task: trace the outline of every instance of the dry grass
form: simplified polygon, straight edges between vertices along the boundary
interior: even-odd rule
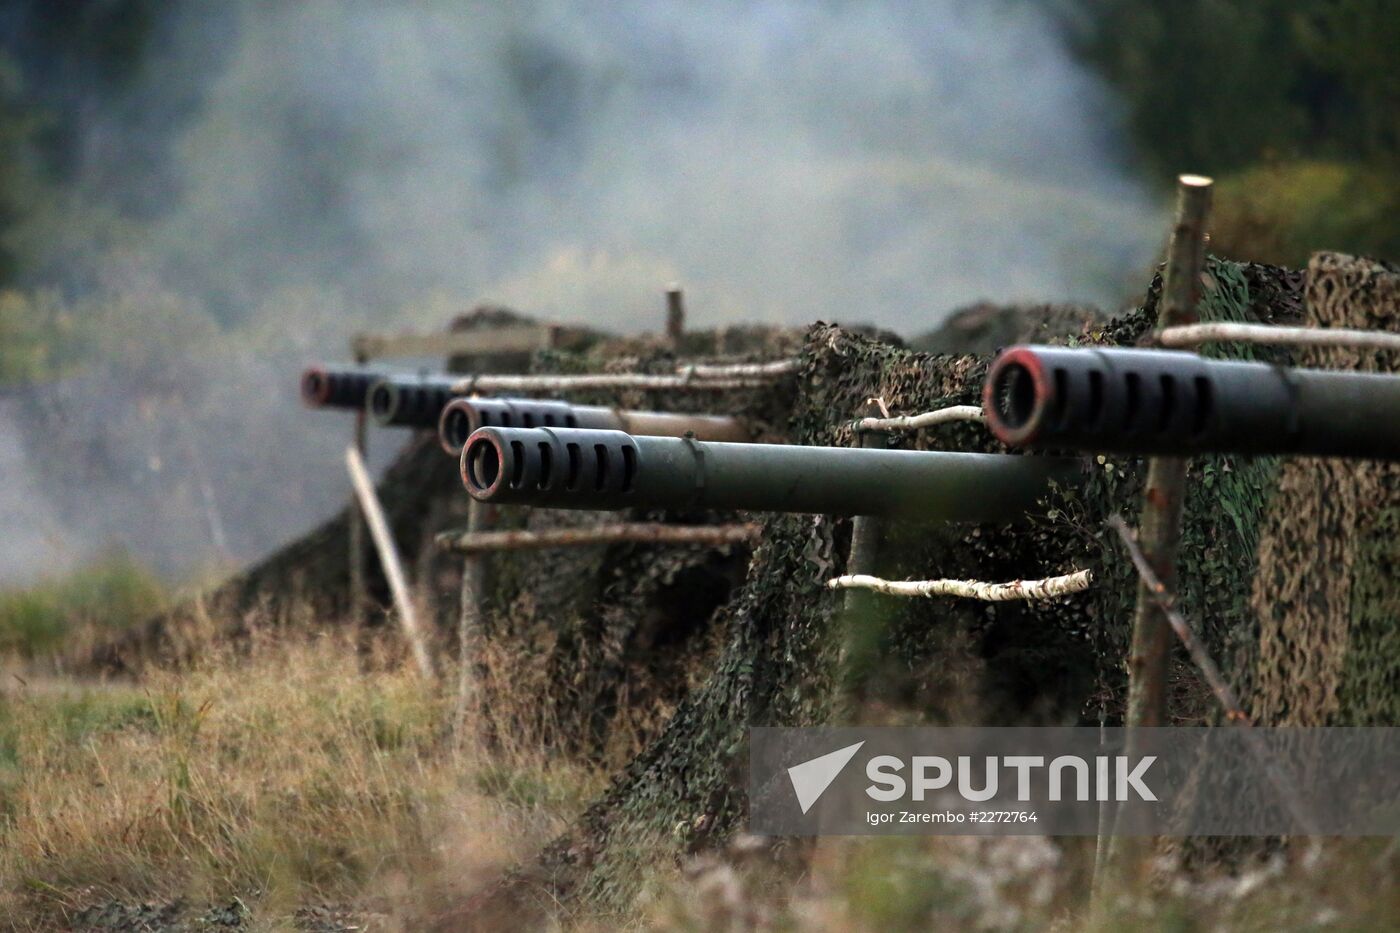
[[[384,916],[406,915],[428,889],[441,899],[469,890],[553,836],[603,784],[603,769],[549,758],[550,736],[496,724],[488,730],[473,722],[466,735],[495,735],[490,747],[455,743],[444,727],[452,719],[445,699],[404,667],[362,657],[339,638],[259,644],[241,657],[225,656],[182,674],[155,673],[138,685],[13,682],[0,710],[0,910],[19,929],[63,928],[78,911],[97,903],[183,900],[201,905],[240,899],[260,918],[289,917],[296,908],[315,903],[355,903]],[[518,676],[518,703],[527,703],[531,678]]]
[[[281,630],[183,673],[155,672],[136,685],[11,679],[0,702],[0,929],[68,930],[86,909],[120,907],[114,930],[140,930],[141,904],[174,905],[191,929],[226,929],[198,918],[234,919],[246,930],[410,930],[494,879],[562,831],[635,746],[622,727],[606,761],[587,765],[558,755],[557,729],[535,715],[546,672],[533,656],[493,649],[484,664],[492,707],[469,722],[464,745],[452,738],[450,699],[422,682],[394,651],[358,652],[342,636],[298,637]],[[761,841],[741,836],[728,851],[701,856],[684,865],[639,854],[645,893],[626,915],[590,913],[589,905],[560,906],[552,925],[580,929],[774,930],[1053,929],[1062,930],[1389,929],[1400,915],[1395,853],[1376,840],[1329,844],[1316,857],[1260,862],[1230,876],[1198,877],[1165,867],[1154,886],[1094,917],[1088,904],[1091,841],[1027,837],[827,839],[774,851]],[[631,720],[650,728],[667,711],[650,709]]]

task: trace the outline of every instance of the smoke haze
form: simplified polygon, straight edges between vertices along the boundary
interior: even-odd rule
[[[276,285],[331,285],[373,304],[392,306],[428,292],[494,299],[625,330],[656,319],[660,285],[675,277],[689,285],[697,324],[726,319],[782,321],[861,318],[904,331],[923,328],[954,306],[981,299],[1117,299],[1125,268],[1137,273],[1155,243],[1152,206],[1120,169],[1114,112],[1101,87],[1070,60],[1045,17],[1032,5],[936,0],[930,3],[663,2],[313,3],[245,5],[237,22],[191,20],[171,40],[186,46],[176,60],[223,59],[198,113],[174,139],[173,198],[162,206],[154,246],[170,278],[237,318]]]
[[[232,362],[195,347],[198,381],[173,394],[194,407],[193,430],[209,449],[206,472],[224,507],[230,551],[242,560],[295,533],[345,497],[338,452],[349,429],[335,416],[285,412],[295,401],[295,357],[340,358],[352,325],[442,327],[443,311],[489,299],[552,318],[626,331],[659,326],[664,283],[683,282],[694,327],[736,322],[870,321],[909,334],[932,328],[951,309],[977,300],[1077,300],[1115,305],[1140,277],[1157,244],[1158,208],[1122,167],[1115,108],[1102,87],[1073,62],[1037,5],[999,2],[614,2],[246,2],[238,5],[188,0],[167,17],[123,109],[92,121],[80,175],[89,193],[140,217],[139,233],[72,277],[120,289],[133,279],[204,309],[229,333],[282,331],[290,349]],[[103,491],[141,530],[105,522],[100,532],[179,573],[210,554],[206,509],[190,508],[184,534],[134,516],[154,514],[124,475],[108,475]],[[235,421],[280,453],[261,460],[221,449],[250,442],[206,426],[198,411],[237,398],[250,408]],[[149,463],[150,437],[127,418],[107,445],[119,462]],[[135,151],[158,172],[116,172]],[[260,505],[258,488],[299,486]],[[29,449],[32,462],[53,455],[39,438]],[[288,475],[299,463],[320,485]],[[274,387],[257,383],[277,360]]]

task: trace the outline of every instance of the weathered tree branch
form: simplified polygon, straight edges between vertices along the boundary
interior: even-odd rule
[[[480,697],[476,670],[479,659],[483,621],[483,601],[486,588],[484,555],[470,552],[463,558],[458,625],[459,642],[458,647],[459,661],[456,708],[454,731],[460,748],[466,737],[465,729],[469,716],[477,707]],[[473,500],[469,503],[467,537],[485,533],[494,522],[496,509],[492,506]]]

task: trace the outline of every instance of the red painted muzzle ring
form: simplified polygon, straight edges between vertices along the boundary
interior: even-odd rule
[[[1034,443],[1044,424],[1048,412],[1052,407],[1054,387],[1043,363],[1035,351],[1028,347],[1013,347],[1002,352],[991,365],[983,388],[983,408],[989,428],[998,439],[1009,446],[1020,446]],[[1003,419],[998,396],[1003,389],[1002,382],[1011,367],[1017,367],[1031,379],[1034,401],[1028,417],[1021,424],[1013,426]]]

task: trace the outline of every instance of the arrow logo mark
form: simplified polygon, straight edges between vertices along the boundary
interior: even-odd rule
[[[787,770],[803,814],[807,813],[863,745],[862,741],[791,767]]]

